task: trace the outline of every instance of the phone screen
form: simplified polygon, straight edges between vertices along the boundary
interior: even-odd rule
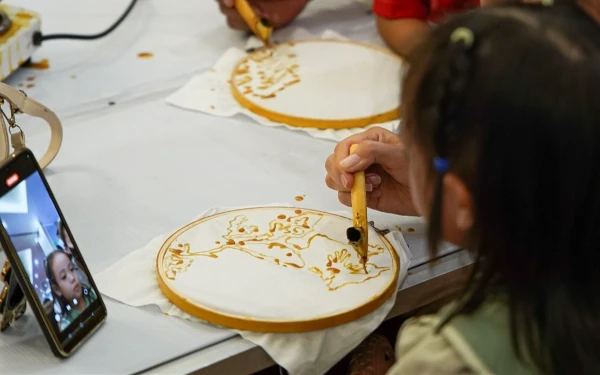
[[[70,232],[44,180],[37,169],[35,163],[31,163],[33,167],[29,167],[23,160],[14,170],[1,174],[5,181],[0,180],[0,219],[5,232],[9,237],[28,278],[30,285],[43,309],[46,322],[51,328],[61,343],[74,337],[76,331],[85,329],[85,322],[102,303],[93,281]]]

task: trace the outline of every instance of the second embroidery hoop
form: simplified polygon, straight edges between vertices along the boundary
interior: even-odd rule
[[[345,129],[363,127],[400,118],[400,91],[402,68],[402,60],[388,50],[375,46],[356,42],[333,40],[308,40],[280,44],[268,49],[260,49],[251,53],[239,62],[233,70],[230,82],[233,97],[241,106],[266,119],[292,126],[325,129]]]

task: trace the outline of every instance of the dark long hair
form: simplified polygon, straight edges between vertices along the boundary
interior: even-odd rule
[[[474,256],[474,271],[454,314],[467,314],[476,310],[489,295],[499,294],[507,296],[514,350],[522,360],[525,355],[540,371],[557,374],[600,374],[600,259],[600,71],[598,25],[572,3],[553,6],[512,4],[488,7],[456,17],[435,29],[411,59],[413,63],[406,77],[403,101],[408,139],[418,145],[431,163],[430,178],[435,184],[429,228],[430,250],[435,254],[441,235],[442,180],[444,168],[434,168],[435,159],[447,162],[448,170],[462,179],[474,196],[474,223],[467,244]],[[460,27],[464,36],[451,41]]]

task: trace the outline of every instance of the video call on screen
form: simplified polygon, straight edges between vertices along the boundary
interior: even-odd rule
[[[63,331],[88,307],[97,299],[96,291],[91,288],[87,277],[83,270],[71,240],[62,224],[57,211],[38,172],[34,173],[14,186],[7,194],[0,198],[0,218],[5,229],[9,235],[32,285],[50,321],[58,331]]]

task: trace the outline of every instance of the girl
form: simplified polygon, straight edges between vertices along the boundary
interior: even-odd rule
[[[407,147],[409,185],[415,210],[429,221],[429,240],[433,253],[441,239],[466,246],[474,254],[474,271],[463,298],[434,315],[408,321],[400,332],[397,348],[397,361],[390,374],[595,374],[600,374],[600,274],[596,269],[600,259],[600,74],[596,45],[587,35],[598,27],[579,10],[537,5],[508,5],[491,7],[457,17],[435,29],[414,56],[421,63],[410,68],[405,81],[403,100],[405,120],[401,135]]]
[[[56,248],[64,251],[71,259],[77,269],[79,278],[85,283],[89,282],[86,275],[82,271],[83,267],[80,261],[74,254],[75,250],[75,246],[71,237],[69,233],[64,225],[59,218],[57,221],[57,236],[60,240],[61,243],[56,245]]]
[[[46,273],[50,283],[54,300],[59,302],[61,313],[56,315],[58,318],[56,319],[61,331],[67,327],[97,298],[94,290],[83,284],[80,279],[77,271],[69,255],[63,250],[55,250],[46,257]]]

